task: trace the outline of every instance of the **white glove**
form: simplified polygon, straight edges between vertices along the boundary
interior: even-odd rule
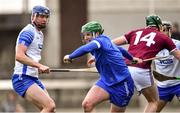
[[[64,63],[68,63],[66,64],[71,63],[72,63],[72,59],[69,58],[69,55],[65,55],[63,59]]]

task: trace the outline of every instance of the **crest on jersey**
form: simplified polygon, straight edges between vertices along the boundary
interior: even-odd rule
[[[43,44],[38,44],[38,48],[41,49],[43,48]]]

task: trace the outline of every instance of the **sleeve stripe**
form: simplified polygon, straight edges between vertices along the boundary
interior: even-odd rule
[[[25,38],[26,38],[31,41],[34,39],[32,37],[34,36],[29,32],[25,31],[21,33],[20,36],[20,37]]]
[[[34,33],[31,31],[24,31],[20,33],[19,38],[18,44],[23,44],[27,46],[29,46],[32,42],[34,38]]]
[[[96,44],[98,47],[99,49],[101,47],[100,43],[98,41],[94,40],[92,42],[96,43]]]

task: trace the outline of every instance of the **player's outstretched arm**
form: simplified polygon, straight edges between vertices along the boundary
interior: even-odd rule
[[[68,55],[64,56],[64,63],[71,63],[69,61],[78,57],[83,56],[83,55],[88,53],[96,49],[101,48],[96,44],[98,43],[96,43],[92,41],[92,42],[89,43],[80,47],[67,56]]]

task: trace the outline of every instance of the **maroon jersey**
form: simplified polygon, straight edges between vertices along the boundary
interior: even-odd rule
[[[142,59],[146,59],[150,58],[155,57],[157,53],[163,49],[169,49],[167,50],[171,51],[176,48],[176,47],[171,39],[162,33],[160,32],[155,28],[145,27],[147,28],[145,28],[134,30],[124,35],[127,41],[130,45],[128,51],[135,57],[141,58]],[[153,61],[147,61],[149,62],[144,62],[140,64],[132,65],[133,66],[147,69],[150,68],[151,62]]]

